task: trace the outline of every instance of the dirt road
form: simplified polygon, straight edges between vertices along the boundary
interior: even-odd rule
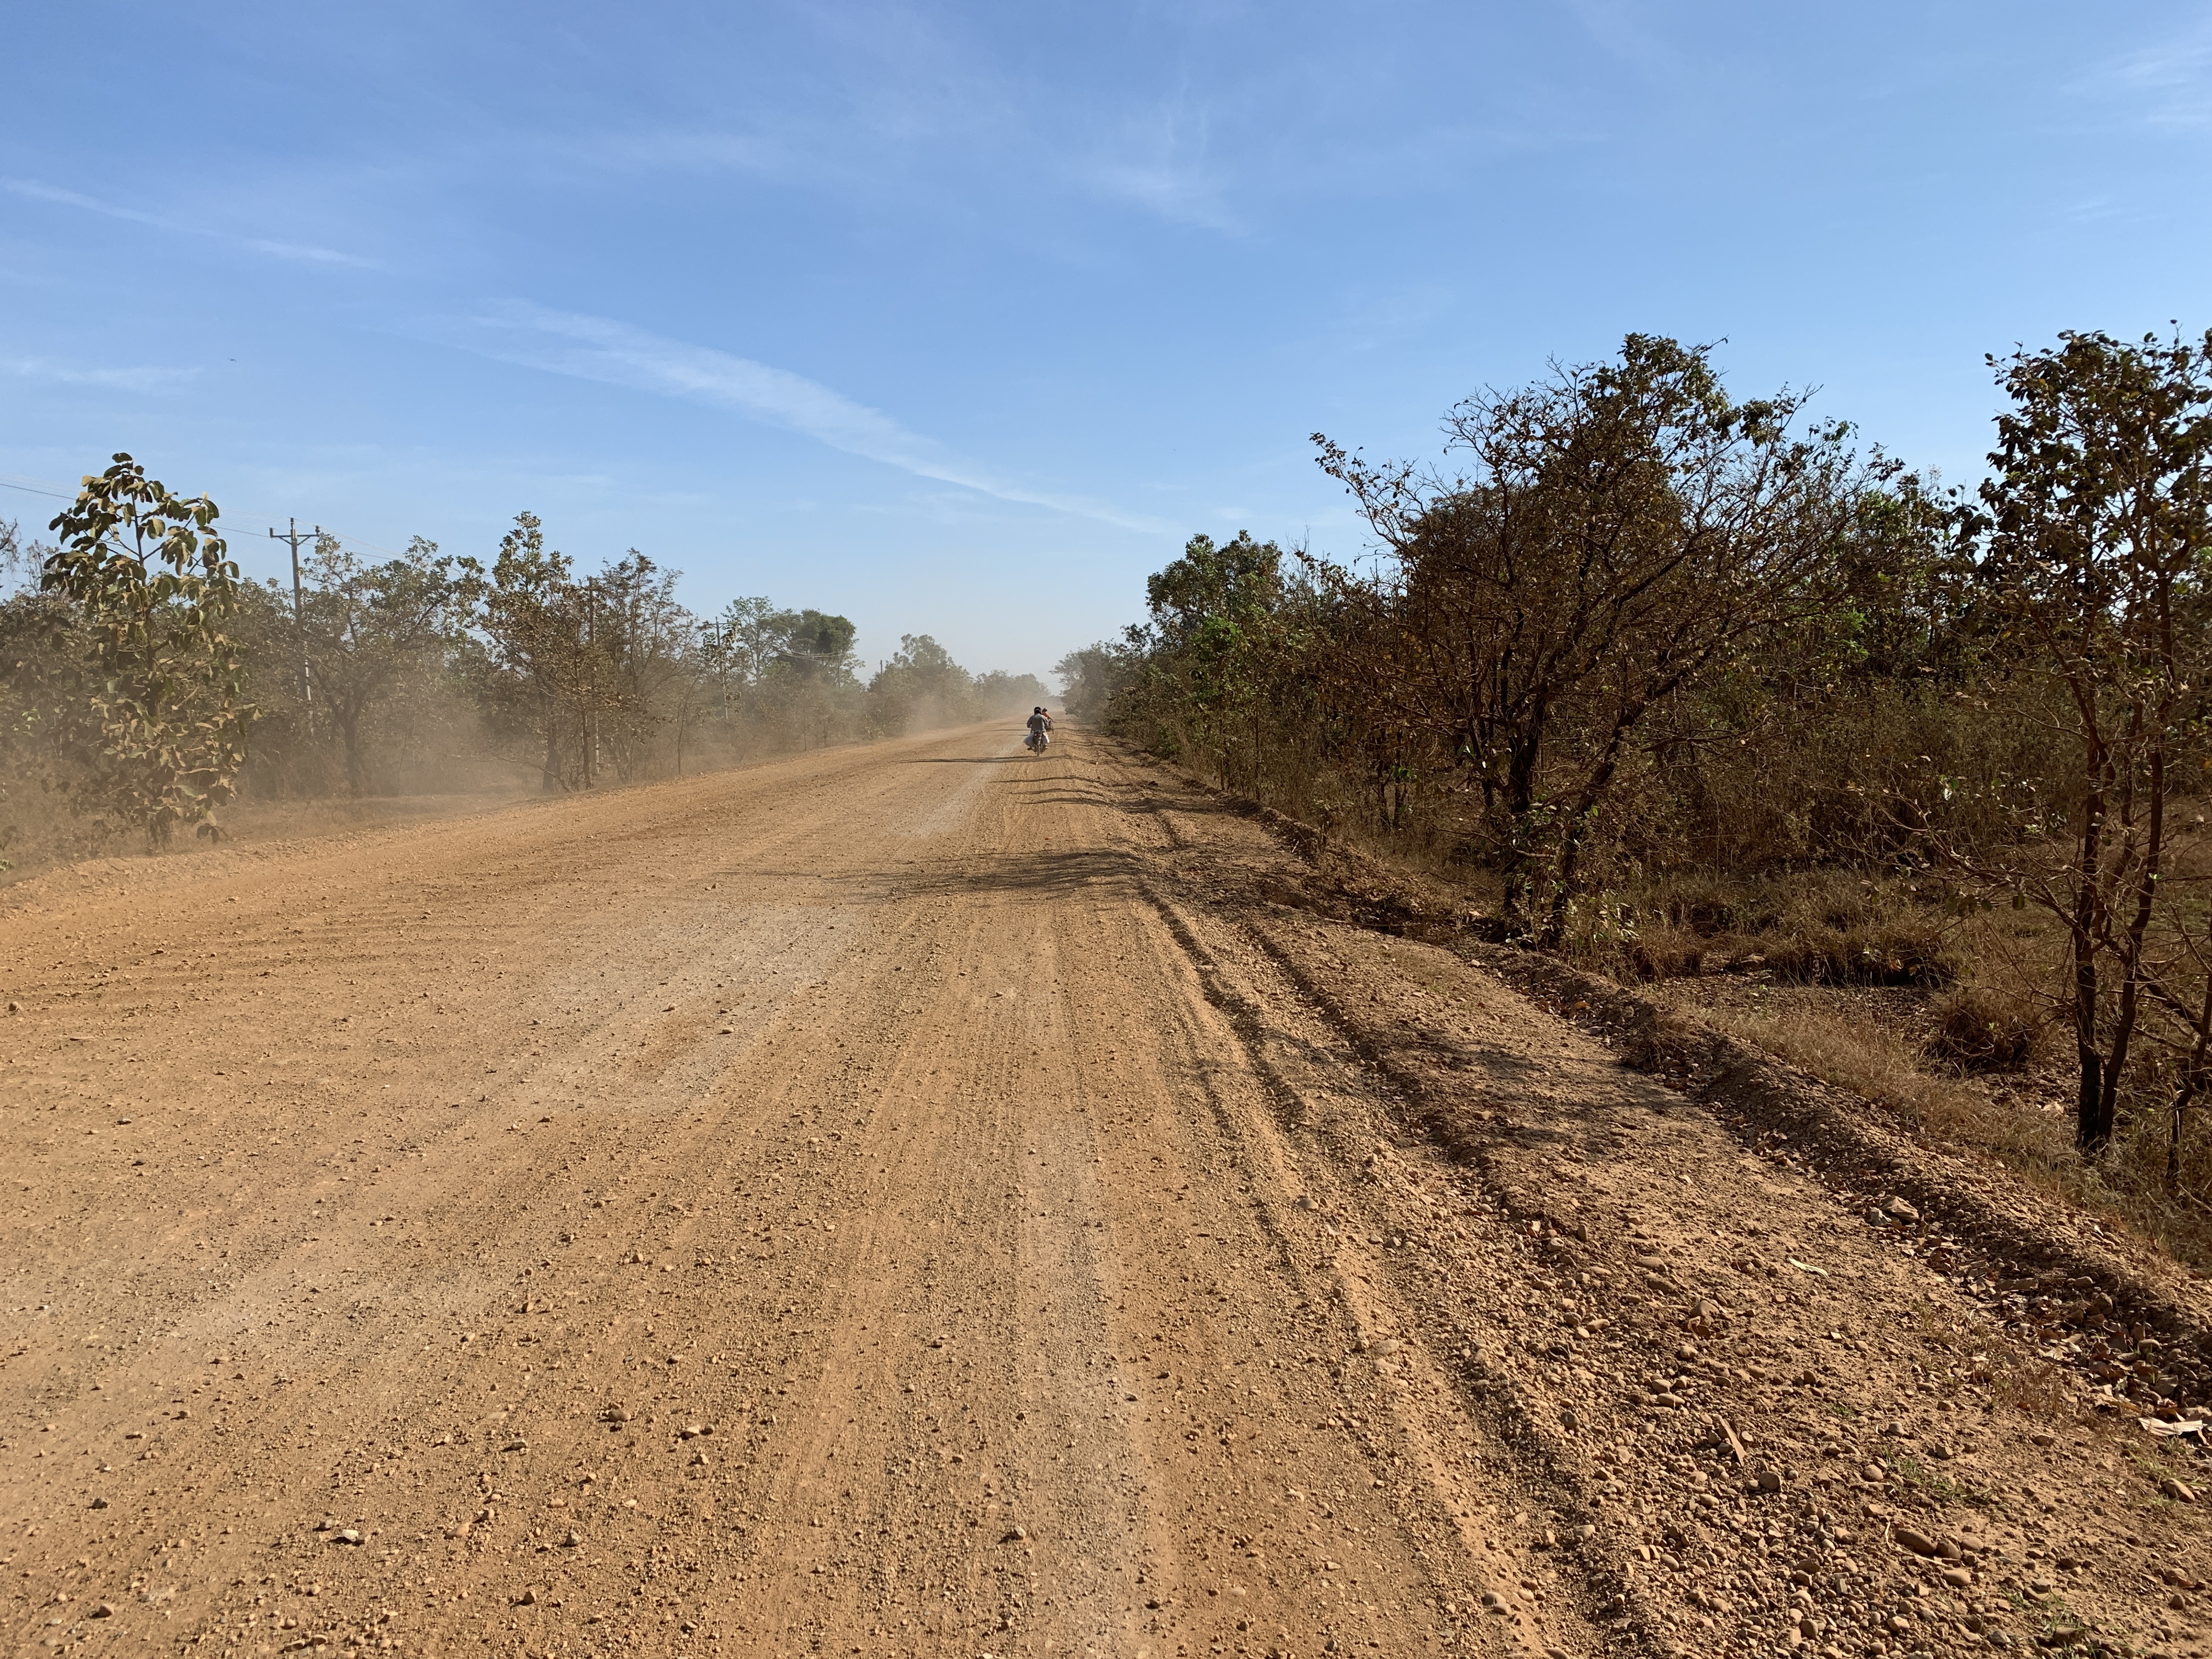
[[[1928,1562],[1889,1541],[1905,1487],[1870,1447],[1818,1445],[1809,1426],[1769,1437],[1804,1454],[1716,1477],[1674,1406],[1736,1389],[1742,1439],[1813,1411],[1807,1343],[1856,1355],[1827,1382],[1933,1434],[1942,1319],[1916,1339],[1907,1310],[1961,1292],[1796,1177],[1711,1179],[1741,1148],[1471,966],[1264,903],[1276,850],[1259,831],[1073,738],[1036,762],[1005,730],[980,728],[385,835],[82,867],[15,889],[0,911],[7,1359],[0,1372],[0,1523],[16,1650],[1195,1656],[1245,1654],[1930,1650],[2003,1631],[1996,1586],[2059,1559],[2036,1502]],[[1413,1134],[1372,1047],[1387,1015],[1395,1037],[1513,1107],[1480,1172]],[[1701,1304],[1700,1272],[1769,1245],[1833,1276]],[[2153,1536],[2081,1618],[2134,1616],[2138,1577],[2203,1557],[2187,1513]],[[2112,1449],[2088,1431],[2021,1454],[2101,1480]],[[1519,1192],[1595,1182],[1587,1226]],[[1218,855],[1257,884],[1230,905],[1199,867]],[[1744,1334],[1725,1366],[1679,1322]],[[2182,1644],[2195,1632],[2167,1608],[2137,1625]],[[1993,1433],[1993,1486],[2023,1480]]]

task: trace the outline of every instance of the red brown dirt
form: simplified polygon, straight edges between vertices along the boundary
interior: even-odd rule
[[[2080,1632],[2151,1651],[2197,1651],[2205,1540],[2189,1452],[2045,1382],[1977,1285],[1905,1242],[1473,962],[1317,915],[1310,872],[1255,823],[1077,732],[1040,761],[982,726],[504,814],[379,833],[55,872],[0,900],[0,1118],[10,1178],[0,1489],[10,1642],[17,1651],[1096,1655],[1948,1651]]]

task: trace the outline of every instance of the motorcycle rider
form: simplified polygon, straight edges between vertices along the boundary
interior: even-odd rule
[[[1041,751],[1046,746],[1052,726],[1051,720],[1041,705],[1035,708],[1027,722],[1030,748]]]

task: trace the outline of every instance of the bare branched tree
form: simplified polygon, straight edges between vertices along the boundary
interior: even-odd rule
[[[1506,922],[1549,945],[1559,941],[1580,884],[1590,825],[1656,710],[1765,631],[1785,626],[1818,604],[1822,575],[1865,522],[1865,504],[1896,471],[1887,461],[1856,457],[1840,422],[1796,429],[1803,399],[1794,392],[1737,404],[1728,398],[1704,348],[1631,335],[1617,362],[1559,368],[1543,384],[1471,398],[1446,420],[1451,472],[1413,464],[1372,465],[1319,434],[1322,465],[1351,491],[1389,561],[1377,576],[1317,563],[1322,581],[1361,616],[1362,634],[1389,650],[1392,700],[1403,722],[1474,781],[1506,878]]]

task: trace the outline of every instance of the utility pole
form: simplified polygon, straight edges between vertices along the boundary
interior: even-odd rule
[[[313,724],[312,692],[304,629],[300,546],[302,541],[319,541],[323,533],[318,525],[309,532],[298,532],[295,519],[288,519],[288,533],[279,533],[272,528],[268,530],[269,538],[287,543],[290,550],[299,686],[303,706],[307,709],[309,726]]]

